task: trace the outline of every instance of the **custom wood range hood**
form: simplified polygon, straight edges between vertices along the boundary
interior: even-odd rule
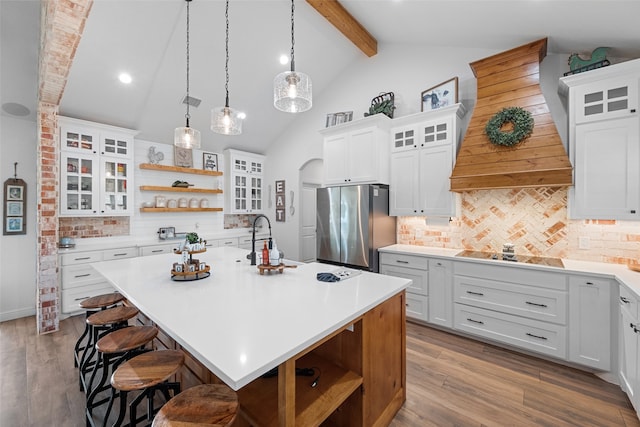
[[[546,55],[547,38],[533,42],[469,64],[477,79],[478,99],[465,136],[462,142],[451,178],[451,190],[458,192],[483,189],[535,187],[549,186],[554,187],[572,185],[572,167],[539,85],[539,64]],[[511,147],[493,145],[484,132],[487,121],[505,107],[520,107],[530,112],[534,120],[533,132],[528,138]]]

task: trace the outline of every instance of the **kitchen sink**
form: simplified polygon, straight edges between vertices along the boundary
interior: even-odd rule
[[[551,258],[535,256],[519,255],[504,256],[500,253],[465,250],[457,254],[456,257],[471,258],[479,259],[496,260],[541,265],[560,268],[564,268],[561,258]]]

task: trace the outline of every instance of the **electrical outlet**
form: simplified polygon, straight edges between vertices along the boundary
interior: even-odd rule
[[[584,250],[586,250],[590,248],[590,238],[587,236],[580,236],[579,239],[578,244],[578,248]]]

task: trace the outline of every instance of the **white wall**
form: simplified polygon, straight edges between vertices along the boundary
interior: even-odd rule
[[[2,115],[0,119],[0,176],[3,184],[7,179],[14,177],[14,163],[18,161],[17,174],[18,178],[23,179],[27,185],[27,208],[26,213],[27,233],[23,235],[0,236],[0,321],[4,321],[36,314],[36,256],[37,252],[36,219],[36,208],[37,128],[35,122],[18,119]]]
[[[322,157],[322,139],[318,131],[324,127],[327,113],[354,110],[353,120],[361,118],[368,109],[372,98],[383,92],[394,92],[396,109],[393,117],[399,117],[419,112],[421,107],[420,98],[421,92],[455,76],[459,78],[458,98],[469,111],[463,120],[463,132],[472,114],[476,99],[476,80],[469,63],[501,52],[487,49],[457,48],[436,48],[417,45],[379,45],[379,53],[371,58],[363,57],[347,68],[326,92],[314,95],[314,105],[310,111],[302,114],[278,139],[267,151],[267,185],[281,179],[286,180],[287,195],[291,189],[298,195],[299,191],[299,168],[310,159]],[[562,137],[566,142],[566,115],[557,94],[557,81],[568,68],[566,64],[567,55],[548,55],[541,65],[541,86],[549,102],[551,110]],[[298,217],[287,212],[286,222],[274,223],[274,233],[279,247],[292,259],[294,254],[299,254]],[[275,208],[266,213],[271,218],[275,218]]]

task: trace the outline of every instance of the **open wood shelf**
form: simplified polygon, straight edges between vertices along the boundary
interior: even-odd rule
[[[362,377],[354,372],[340,367],[330,361],[312,352],[305,355],[296,361],[296,368],[317,368],[321,370],[313,376],[297,376],[295,383],[295,404],[296,414],[295,425],[305,426],[310,425],[318,425],[325,420],[355,391],[360,387],[363,381]],[[242,415],[256,426],[262,427],[269,426],[277,427],[279,423],[278,416],[278,376],[270,378],[259,378],[249,384],[238,391]],[[319,379],[316,387],[311,387],[311,383],[319,374]]]
[[[143,185],[139,187],[141,191],[155,191],[178,192],[203,193],[216,194],[222,194],[224,190],[218,189],[197,188],[185,187],[159,186]]]
[[[139,209],[142,212],[219,212],[223,211],[223,208],[216,207],[210,208],[162,208],[144,207]]]
[[[166,171],[185,173],[214,176],[221,176],[224,174],[219,171],[212,171],[200,169],[164,165],[145,163],[139,165],[141,169],[157,170]]]

